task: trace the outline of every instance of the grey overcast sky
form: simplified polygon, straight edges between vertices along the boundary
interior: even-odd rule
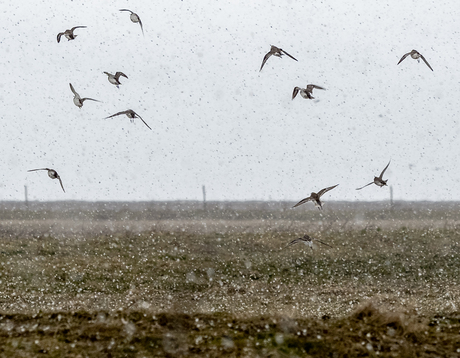
[[[370,186],[358,192],[354,189],[371,181],[392,160],[384,178],[393,186],[396,200],[460,200],[459,86],[459,51],[460,7],[457,1],[366,1],[217,1],[213,0],[101,1],[26,0],[2,4],[0,102],[2,106],[0,140],[2,170],[0,174],[0,200],[23,200],[24,185],[28,185],[30,200],[156,200],[201,199],[201,186],[205,183],[209,200],[300,200],[314,191],[336,184],[341,185],[324,196],[324,200],[381,200],[389,197],[389,189]],[[311,83],[325,87],[327,91],[314,91],[315,100],[291,99],[293,88]],[[299,59],[270,57],[261,73],[259,68],[272,43]],[[152,132],[137,118],[133,124],[125,115],[104,120],[105,116],[131,108],[153,128]],[[58,170],[67,192],[63,193],[57,180],[50,180],[45,172],[26,172],[43,166]],[[400,57],[414,48],[423,54],[435,71],[409,57],[397,66]],[[56,34],[79,24],[88,28],[76,30],[77,40],[56,42]],[[70,82],[81,96],[99,99],[102,103],[86,101],[80,110],[73,103]],[[109,83],[103,72],[125,72],[119,89]],[[123,7],[138,13],[144,25],[145,37],[138,25],[131,22]]]

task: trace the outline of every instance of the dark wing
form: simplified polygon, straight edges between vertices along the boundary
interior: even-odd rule
[[[318,196],[320,197],[327,192],[331,190],[337,186],[340,184],[335,185],[330,187],[328,187],[323,189],[318,192]]]
[[[72,28],[71,29],[72,33],[75,29],[80,28],[85,28],[88,26],[76,26]]]
[[[71,91],[75,94],[73,95],[79,96],[77,92],[75,90],[71,83],[69,83]]]
[[[332,246],[318,239],[313,239],[313,240],[318,242],[324,245],[332,248]]]
[[[42,168],[38,169],[28,170],[28,172],[37,171],[41,170],[45,170],[49,171],[51,169],[47,168]]]
[[[118,80],[120,76],[122,76],[126,78],[128,78],[124,73],[120,72],[116,72],[115,76],[114,77]]]
[[[315,89],[327,90],[324,88],[316,85],[310,84],[306,86],[308,87],[307,88],[311,90],[311,92],[314,88]]]
[[[303,204],[310,201],[311,201],[315,200],[310,196],[310,197],[304,199],[300,201],[295,205],[292,207],[294,208]]]
[[[302,238],[298,238],[294,240],[289,243],[286,247],[292,246],[293,245],[299,242],[301,242],[305,240]]]
[[[424,57],[423,55],[420,55],[422,59],[431,70],[433,71],[432,67],[431,67]]]
[[[152,130],[148,125],[142,118],[142,117],[138,115],[138,114],[134,112],[137,117],[141,119],[144,124],[151,130]]]
[[[298,93],[301,88],[297,87],[295,87],[292,94],[292,100],[296,97]]]
[[[365,187],[370,186],[368,185],[374,184],[374,182],[370,182],[372,183],[367,184],[364,186],[356,189],[356,190],[360,190],[364,188]]]
[[[410,53],[411,52],[407,53],[404,55],[402,57],[397,64],[398,66],[408,55],[412,54]]]
[[[144,34],[142,22],[139,16],[137,14],[139,21],[139,22],[143,35],[146,36]]]
[[[264,66],[266,62],[270,57],[273,53],[270,49],[270,52],[269,52],[265,55],[261,66],[259,72],[261,71]]]
[[[127,11],[131,13],[132,15],[133,12],[131,10],[127,9],[121,9],[118,11]]]
[[[122,114],[126,115],[129,111],[128,110],[126,111],[119,112],[113,115],[106,117],[104,118],[106,119],[114,117],[120,115],[124,115]]]
[[[101,101],[90,98],[82,98],[81,101],[84,102],[85,100],[89,100],[94,101],[101,102]]]
[[[65,190],[62,183],[61,179],[58,175],[57,179],[59,180],[61,187],[65,193]]]
[[[296,61],[298,61],[298,60],[289,54],[285,51],[281,49],[279,50],[288,56]]]
[[[64,33],[59,33],[57,36],[57,41],[59,44],[62,35],[64,35]]]
[[[385,168],[384,168],[379,177],[381,179],[382,179],[385,172],[389,165],[391,161],[391,159]]]

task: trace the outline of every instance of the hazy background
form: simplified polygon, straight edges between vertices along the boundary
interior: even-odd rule
[[[201,186],[205,183],[209,200],[299,200],[324,187],[340,183],[338,187],[324,196],[324,200],[381,200],[389,197],[389,189],[370,186],[358,192],[354,189],[369,182],[392,160],[385,176],[394,189],[395,199],[418,200],[460,200],[458,161],[460,152],[458,115],[460,110],[458,51],[460,8],[456,1],[356,1],[346,4],[341,1],[306,2],[302,1],[113,1],[52,1],[7,2],[2,5],[0,30],[2,78],[0,82],[1,153],[0,200],[21,200],[27,184],[30,200],[154,200],[201,199]],[[313,93],[317,100],[291,99],[293,87],[314,83],[328,89]],[[259,68],[272,43],[300,60],[270,58],[260,74]],[[43,172],[27,173],[28,169],[51,167],[60,173],[66,193]],[[151,132],[138,118],[133,125],[126,116],[103,118],[131,107],[153,128]],[[435,71],[409,57],[397,67],[400,57],[414,48],[423,54]],[[56,42],[56,34],[79,24],[88,28],[76,30],[77,40]],[[80,110],[73,104],[69,81],[82,97],[92,97],[104,103],[86,101]],[[120,89],[110,84],[103,72],[125,72]],[[123,7],[138,13],[144,25],[145,38],[139,25],[131,22]]]

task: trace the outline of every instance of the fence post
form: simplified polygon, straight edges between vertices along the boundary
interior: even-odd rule
[[[393,193],[393,188],[394,187],[390,186],[390,209],[393,210],[394,208]]]
[[[206,210],[207,203],[206,202],[206,192],[205,185],[202,185],[203,199],[203,209]]]
[[[25,195],[25,204],[28,209],[28,192],[27,185],[24,185]]]

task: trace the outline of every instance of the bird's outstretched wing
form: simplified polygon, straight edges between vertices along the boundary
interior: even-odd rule
[[[264,56],[264,58],[262,64],[259,71],[260,72],[264,66],[267,61],[273,53],[271,50]]]
[[[58,33],[57,38],[57,42],[60,43],[61,36],[65,34],[63,33]]]
[[[123,112],[119,112],[113,115],[106,117],[104,118],[106,119],[111,118],[116,116],[125,114],[125,115],[130,111],[121,111]]]
[[[60,176],[58,176],[57,179],[59,180],[61,187],[65,193],[65,190],[62,183]]]
[[[144,37],[145,35],[143,29],[143,25],[141,20],[139,16],[137,14],[139,21],[139,22],[143,35]]]
[[[76,26],[72,28],[71,29],[72,33],[75,29],[80,28],[85,28],[88,26]]]
[[[412,53],[410,52],[408,53],[407,53],[404,55],[402,57],[397,64],[398,65],[409,55]]]
[[[127,9],[121,9],[118,11],[127,11],[131,13],[132,15],[133,12],[131,10]]]
[[[292,94],[292,100],[296,97],[301,88],[297,87],[295,87]]]
[[[374,182],[370,182],[372,183],[366,184],[366,185],[356,189],[356,190],[360,190],[372,184],[374,184]]]
[[[298,61],[298,60],[289,54],[285,51],[281,49],[279,50],[288,56],[296,61]]]
[[[308,197],[304,199],[303,199],[293,206],[293,208],[294,208],[310,201],[311,201],[315,200],[310,196],[311,197]]]
[[[286,248],[300,242],[304,242],[308,244],[313,249],[312,245],[314,241],[315,242],[318,242],[324,245],[332,248],[332,246],[318,239],[310,237],[311,236],[305,235],[304,237],[300,238],[298,238],[290,242],[286,247]]]
[[[311,90],[316,89],[327,90],[324,88],[316,85],[310,84],[306,86],[308,87],[307,88]]]
[[[90,98],[82,98],[81,101],[84,102],[85,100],[89,100],[98,102],[102,102],[101,101]]]
[[[318,192],[318,196],[320,197],[327,192],[331,190],[337,186],[340,184],[335,185],[330,187],[328,187],[323,189]]]
[[[313,239],[313,240],[318,242],[324,245],[332,248],[332,246],[318,239]]]
[[[79,97],[79,95],[75,90],[71,83],[69,83],[71,91],[75,94],[74,95]]]
[[[381,179],[383,179],[383,176],[389,165],[391,161],[391,159],[385,168],[384,168],[379,177]]]
[[[49,171],[51,169],[47,168],[38,168],[40,169],[36,169],[28,170],[28,172],[37,171],[41,170],[45,170]]]
[[[128,79],[128,78],[124,73],[120,72],[116,72],[115,76],[114,77],[118,80],[120,76],[122,76]]]
[[[429,68],[433,71],[432,67],[430,65],[424,57],[423,55],[420,55],[422,59]]]
[[[147,123],[143,120],[141,116],[139,116],[136,112],[135,114],[136,116],[141,119],[144,124],[151,130],[152,130]]]
[[[298,238],[294,240],[289,243],[286,247],[286,248],[295,244],[301,242],[305,241],[304,238]]]

